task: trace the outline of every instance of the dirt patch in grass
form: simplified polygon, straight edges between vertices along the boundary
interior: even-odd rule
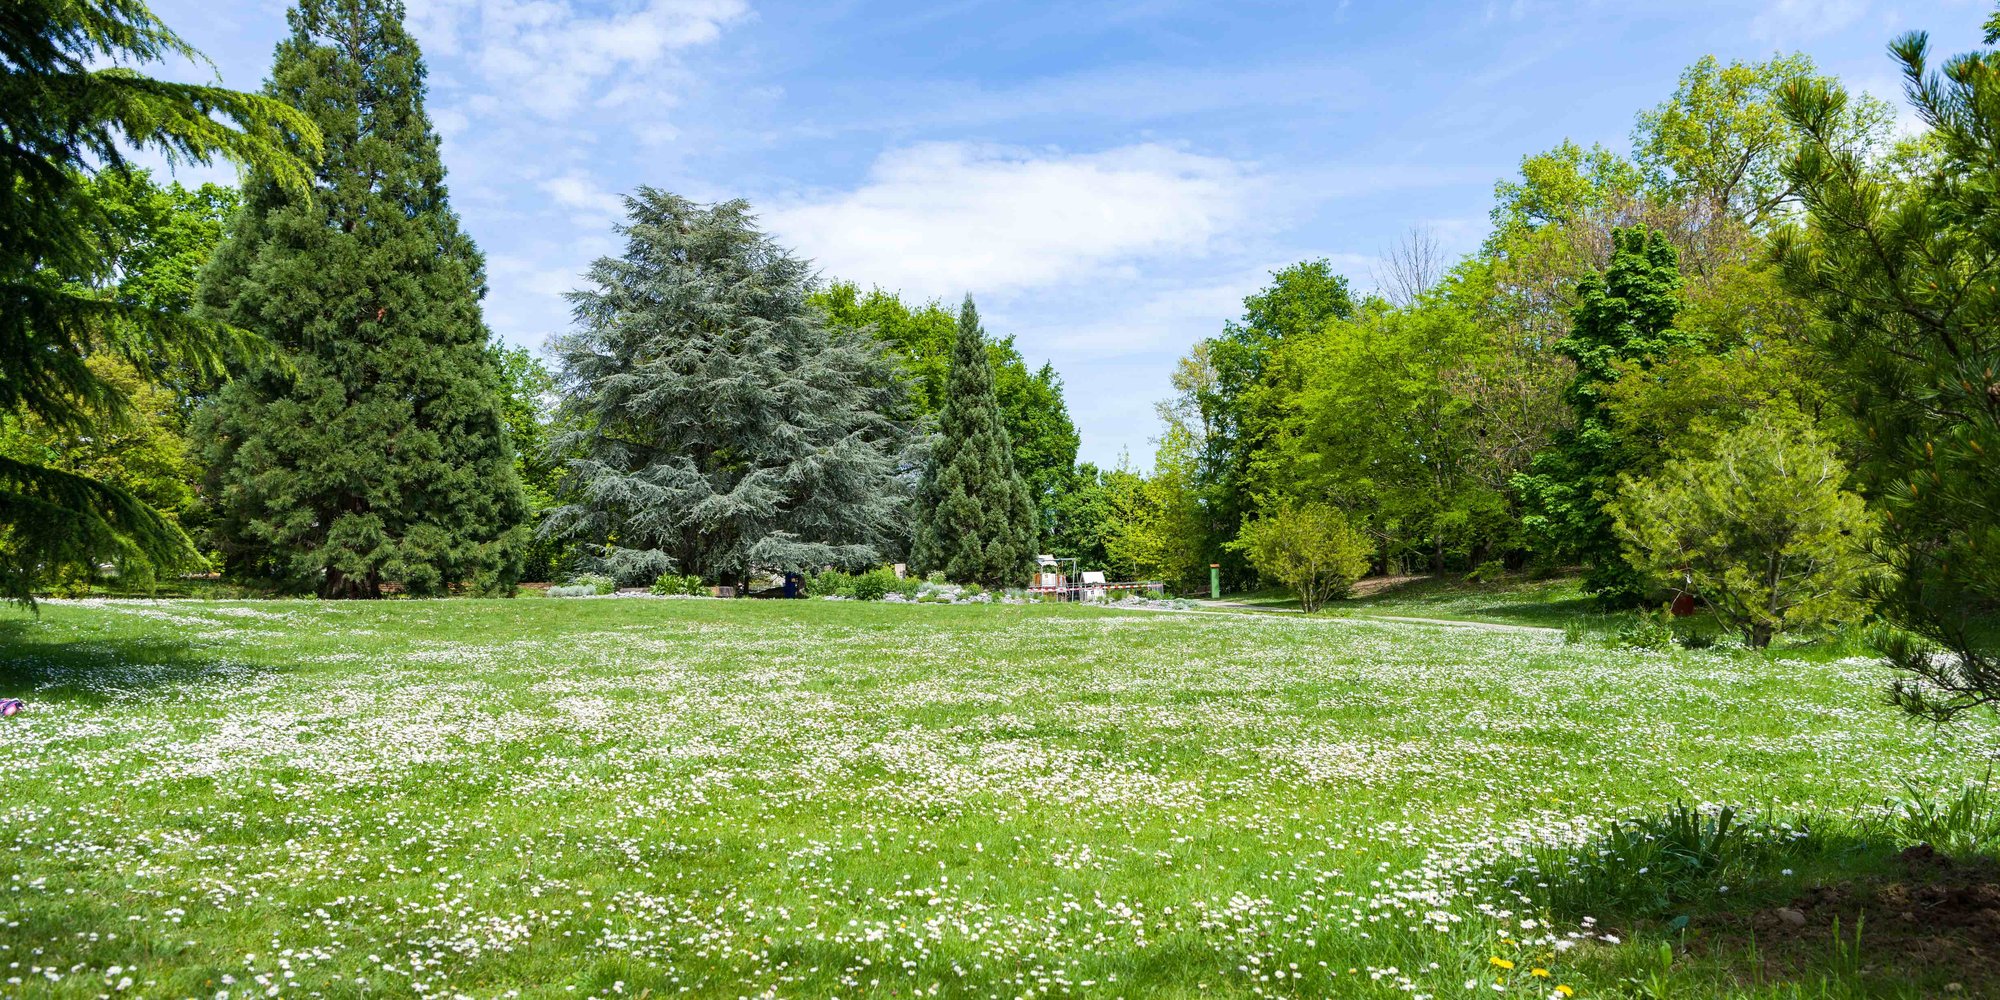
[[[1349,598],[1363,598],[1370,597],[1407,584],[1434,579],[1429,575],[1401,575],[1369,577],[1356,582],[1350,590]]]
[[[1958,983],[1957,996],[2000,996],[2000,866],[1990,861],[1956,862],[1925,845],[1904,850],[1898,858],[1901,871],[1887,878],[1819,886],[1798,895],[1785,905],[1751,912],[1720,915],[1701,921],[1713,946],[1726,949],[1751,942],[1767,978],[1786,979],[1812,974],[1845,946],[1862,976],[1909,982]]]

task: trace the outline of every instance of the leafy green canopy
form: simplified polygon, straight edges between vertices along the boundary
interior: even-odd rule
[[[961,306],[954,351],[936,438],[918,498],[918,528],[911,558],[920,572],[942,571],[949,579],[995,586],[1019,585],[1028,573],[1040,532],[1027,487],[1015,469],[1012,446],[1000,413],[985,336],[970,295]]]
[[[1749,646],[1762,648],[1781,632],[1860,618],[1866,606],[1855,597],[1875,568],[1866,551],[1876,523],[1859,496],[1845,489],[1847,472],[1831,446],[1796,416],[1766,410],[1712,441],[1700,454],[1675,455],[1651,478],[1622,477],[1620,495],[1607,509],[1632,564],[1656,587],[1687,589],[1703,598],[1724,624],[1741,630]]]
[[[1911,100],[1928,126],[1935,155],[1913,178],[1883,177],[1838,135],[1850,100],[1830,82],[1795,88],[1785,95],[1785,115],[1807,139],[1785,170],[1807,209],[1805,224],[1782,231],[1774,245],[1788,286],[1811,299],[1828,322],[1821,346],[1836,368],[1836,382],[1864,433],[1856,441],[1860,479],[1887,519],[1880,550],[1896,573],[1880,596],[1883,616],[1915,637],[1890,649],[1890,660],[1913,676],[1896,688],[1896,699],[1911,711],[1943,718],[1982,704],[2000,707],[2000,639],[1990,622],[2000,608],[2000,335],[2000,52],[1960,54],[1932,70],[1926,35],[1914,32],[1893,43]],[[2000,40],[2000,14],[1987,23],[1987,43]]]
[[[567,455],[574,501],[549,513],[542,532],[595,546],[604,568],[628,583],[650,582],[668,568],[714,580],[741,581],[754,569],[798,571],[870,565],[907,530],[902,392],[879,342],[863,334],[830,329],[808,300],[811,267],[757,229],[747,203],[735,200],[706,207],[649,187],[628,198],[624,255],[596,260],[587,274],[590,287],[571,293],[576,328],[553,343],[557,384],[563,394],[553,448]]]
[[[1231,583],[1247,582],[1249,572],[1241,554],[1226,547],[1245,519],[1257,509],[1256,497],[1268,490],[1253,468],[1258,453],[1274,445],[1292,388],[1270,371],[1272,356],[1290,339],[1314,333],[1333,320],[1352,317],[1355,307],[1346,277],[1335,273],[1327,259],[1299,263],[1272,273],[1270,285],[1245,299],[1242,320],[1227,323],[1221,335],[1203,340],[1173,375],[1176,398],[1166,406],[1166,418],[1185,427],[1199,456],[1197,484],[1203,527],[1193,558],[1201,562],[1220,560]]]
[[[288,15],[292,34],[279,44],[268,93],[304,111],[325,135],[326,149],[309,199],[262,171],[250,177],[236,228],[217,255],[199,295],[207,313],[260,333],[281,349],[279,362],[257,366],[222,392],[202,428],[227,567],[238,575],[317,590],[324,597],[377,597],[391,581],[416,594],[438,593],[467,579],[482,593],[510,593],[517,574],[524,508],[500,408],[501,383],[478,302],[484,293],[483,260],[450,207],[436,136],[424,111],[424,63],[395,0],[304,0]]]
[[[1620,435],[1605,411],[1606,395],[1626,364],[1645,368],[1675,348],[1692,344],[1692,337],[1674,326],[1681,284],[1676,251],[1661,234],[1642,226],[1615,232],[1610,263],[1604,273],[1583,279],[1571,333],[1556,348],[1577,367],[1564,396],[1575,417],[1574,425],[1557,433],[1550,447],[1536,456],[1530,471],[1516,477],[1515,484],[1528,510],[1523,522],[1551,555],[1580,557],[1586,565],[1585,589],[1609,604],[1632,604],[1644,596],[1644,584],[1624,557],[1605,506],[1616,493],[1618,475],[1629,468],[1630,459]]]
[[[218,158],[252,164],[294,191],[304,188],[307,168],[296,154],[316,154],[319,138],[311,122],[279,101],[213,86],[174,84],[151,79],[124,64],[92,68],[95,63],[147,63],[170,57],[201,58],[138,0],[16,0],[0,8],[0,410],[32,416],[55,433],[84,433],[129,419],[131,410],[122,385],[88,362],[94,352],[114,353],[142,372],[178,366],[214,375],[227,358],[252,346],[240,331],[104,294],[91,286],[114,253],[100,235],[117,229],[104,206],[85,185],[88,170],[123,168],[122,150],[137,147],[159,151],[172,162],[208,164]],[[177,565],[195,556],[187,537],[131,493],[88,476],[13,458],[0,458],[0,596],[27,603],[39,581],[67,568],[138,557],[160,566]]]

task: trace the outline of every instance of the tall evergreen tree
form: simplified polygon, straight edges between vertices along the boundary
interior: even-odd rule
[[[1694,338],[1675,328],[1681,283],[1676,250],[1662,234],[1641,226],[1614,232],[1612,257],[1604,274],[1587,276],[1580,284],[1572,329],[1556,349],[1575,363],[1577,369],[1564,394],[1576,423],[1558,433],[1550,447],[1536,456],[1530,471],[1514,478],[1529,514],[1523,520],[1550,556],[1580,558],[1585,565],[1584,589],[1610,605],[1631,605],[1644,596],[1644,581],[1625,559],[1606,505],[1616,497],[1619,473],[1629,470],[1629,455],[1604,407],[1607,393],[1625,365],[1648,366],[1674,348],[1691,344]]]
[[[503,426],[500,377],[478,303],[485,291],[482,258],[449,206],[436,135],[424,110],[425,72],[417,44],[404,28],[401,0],[302,0],[288,16],[292,34],[279,44],[268,94],[302,110],[322,131],[327,146],[309,199],[254,173],[246,185],[244,209],[207,275],[199,299],[210,314],[262,334],[280,348],[281,363],[262,365],[230,385],[207,416],[207,442],[223,552],[231,570],[339,597],[377,597],[389,581],[415,593],[435,593],[468,578],[483,592],[512,592],[524,505]]]
[[[125,298],[105,289],[122,249],[114,237],[125,230],[101,187],[86,182],[92,172],[122,172],[129,149],[146,148],[177,162],[209,163],[218,157],[255,165],[278,183],[303,189],[308,166],[293,154],[316,150],[313,124],[282,102],[216,87],[159,82],[131,68],[164,59],[201,57],[138,0],[11,0],[0,8],[0,412],[36,423],[55,434],[100,436],[123,432],[144,419],[120,373],[181,369],[207,375],[219,373],[230,355],[252,345],[240,331],[166,310],[156,297]],[[99,562],[139,558],[158,567],[194,561],[197,553],[178,527],[125,488],[81,472],[16,456],[0,457],[0,597],[24,603],[55,574],[93,571]]]
[[[1037,521],[1027,488],[1015,469],[1011,444],[999,408],[983,330],[970,295],[961,307],[946,396],[940,416],[939,431],[919,497],[919,525],[912,559],[922,571],[941,571],[950,579],[998,586],[1018,585],[1028,572],[1037,541]]]
[[[831,330],[808,300],[812,268],[756,228],[748,204],[739,200],[706,206],[643,187],[629,199],[625,255],[597,260],[588,273],[591,288],[571,293],[577,329],[555,341],[556,383],[564,395],[554,449],[570,455],[568,491],[577,502],[550,511],[541,531],[595,547],[604,569],[633,584],[672,569],[717,581],[742,582],[753,569],[802,571],[830,564],[852,568],[877,563],[903,522],[907,492],[899,456],[908,434],[892,415],[902,409],[901,390],[880,343],[864,332]]]

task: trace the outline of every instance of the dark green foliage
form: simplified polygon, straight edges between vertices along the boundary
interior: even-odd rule
[[[907,529],[905,468],[897,461],[906,440],[900,388],[879,343],[866,335],[830,329],[808,300],[811,267],[756,228],[748,204],[738,200],[706,206],[644,187],[628,200],[625,254],[593,263],[587,289],[571,293],[577,329],[554,342],[562,402],[554,448],[566,455],[573,501],[549,513],[542,533],[590,544],[607,571],[648,581],[666,569],[740,583],[754,568],[798,572],[831,565],[869,566]]]
[[[281,363],[258,365],[223,391],[203,424],[226,566],[233,573],[335,597],[377,597],[391,581],[412,594],[435,594],[466,580],[480,593],[510,593],[518,576],[525,510],[501,411],[502,386],[478,303],[484,292],[483,260],[449,206],[436,136],[424,111],[424,67],[397,0],[304,0],[289,16],[291,35],[279,45],[268,93],[303,110],[324,133],[327,149],[309,199],[287,190],[263,172],[247,181],[244,210],[207,276],[199,297],[208,314],[258,332],[280,348]]]
[[[1895,700],[1911,711],[1942,719],[1980,704],[2000,706],[2000,637],[1987,622],[2000,610],[2000,340],[2000,71],[2000,52],[1961,55],[1932,72],[1925,35],[1906,35],[1891,45],[1936,151],[1919,175],[1905,179],[1880,177],[1837,134],[1849,98],[1830,82],[1795,88],[1785,95],[1785,116],[1807,137],[1785,174],[1801,193],[1808,224],[1781,232],[1774,245],[1787,285],[1811,298],[1829,323],[1820,346],[1836,369],[1836,383],[1864,434],[1853,444],[1864,492],[1885,514],[1881,551],[1896,573],[1879,594],[1879,613],[1905,633],[1886,650],[1892,663],[1914,676],[1895,688]],[[1988,43],[2000,38],[2000,14],[1987,24]]]
[[[1038,538],[1037,522],[1027,489],[1014,467],[1012,446],[1000,414],[984,333],[969,295],[961,308],[948,386],[939,422],[938,434],[918,497],[918,525],[912,560],[921,572],[942,571],[950,580],[998,586],[1020,585],[1028,574]]]
[[[993,368],[995,393],[1012,448],[1016,470],[1027,486],[1045,533],[1055,530],[1061,504],[1072,480],[1079,437],[1067,409],[1062,381],[1049,363],[1032,371],[1010,337],[988,339],[987,349]],[[912,420],[935,418],[944,406],[958,319],[935,299],[912,308],[895,295],[877,288],[863,295],[855,284],[840,282],[814,293],[813,299],[836,328],[869,331],[888,345],[906,386]]]
[[[1564,394],[1575,419],[1574,425],[1557,433],[1550,447],[1536,456],[1530,471],[1514,478],[1528,512],[1523,520],[1549,558],[1579,558],[1586,566],[1585,589],[1610,606],[1632,605],[1645,596],[1645,583],[1624,558],[1606,504],[1616,496],[1619,474],[1629,468],[1630,458],[1603,404],[1625,365],[1644,368],[1676,348],[1693,344],[1693,337],[1675,328],[1681,283],[1676,250],[1661,234],[1641,226],[1614,232],[1611,261],[1604,274],[1587,276],[1580,286],[1570,334],[1557,346],[1560,353],[1573,361],[1577,369]]]
[[[131,417],[125,395],[87,362],[92,353],[114,354],[142,373],[176,369],[216,376],[229,358],[253,347],[241,331],[161,310],[171,305],[153,298],[122,298],[103,289],[120,252],[114,236],[126,230],[87,179],[89,170],[123,171],[123,154],[134,147],[151,149],[178,163],[208,163],[218,158],[256,165],[286,187],[302,189],[307,166],[293,153],[314,154],[318,140],[310,121],[279,102],[218,87],[161,83],[129,65],[200,56],[136,0],[16,0],[0,7],[0,412],[30,416],[56,434],[119,426]],[[0,473],[0,597],[27,603],[39,582],[59,573],[140,555],[161,568],[194,561],[194,548],[177,527],[120,488],[30,462],[12,461]]]

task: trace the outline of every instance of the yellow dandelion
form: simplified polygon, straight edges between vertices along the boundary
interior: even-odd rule
[[[1549,970],[1539,967],[1531,968],[1531,975],[1541,978],[1549,978],[1550,974]]]
[[[1503,969],[1511,970],[1515,968],[1515,963],[1507,959],[1496,957],[1489,958],[1490,964]]]
[[[1575,990],[1567,985],[1558,984],[1555,988],[1563,997],[1570,997],[1575,995]]]

